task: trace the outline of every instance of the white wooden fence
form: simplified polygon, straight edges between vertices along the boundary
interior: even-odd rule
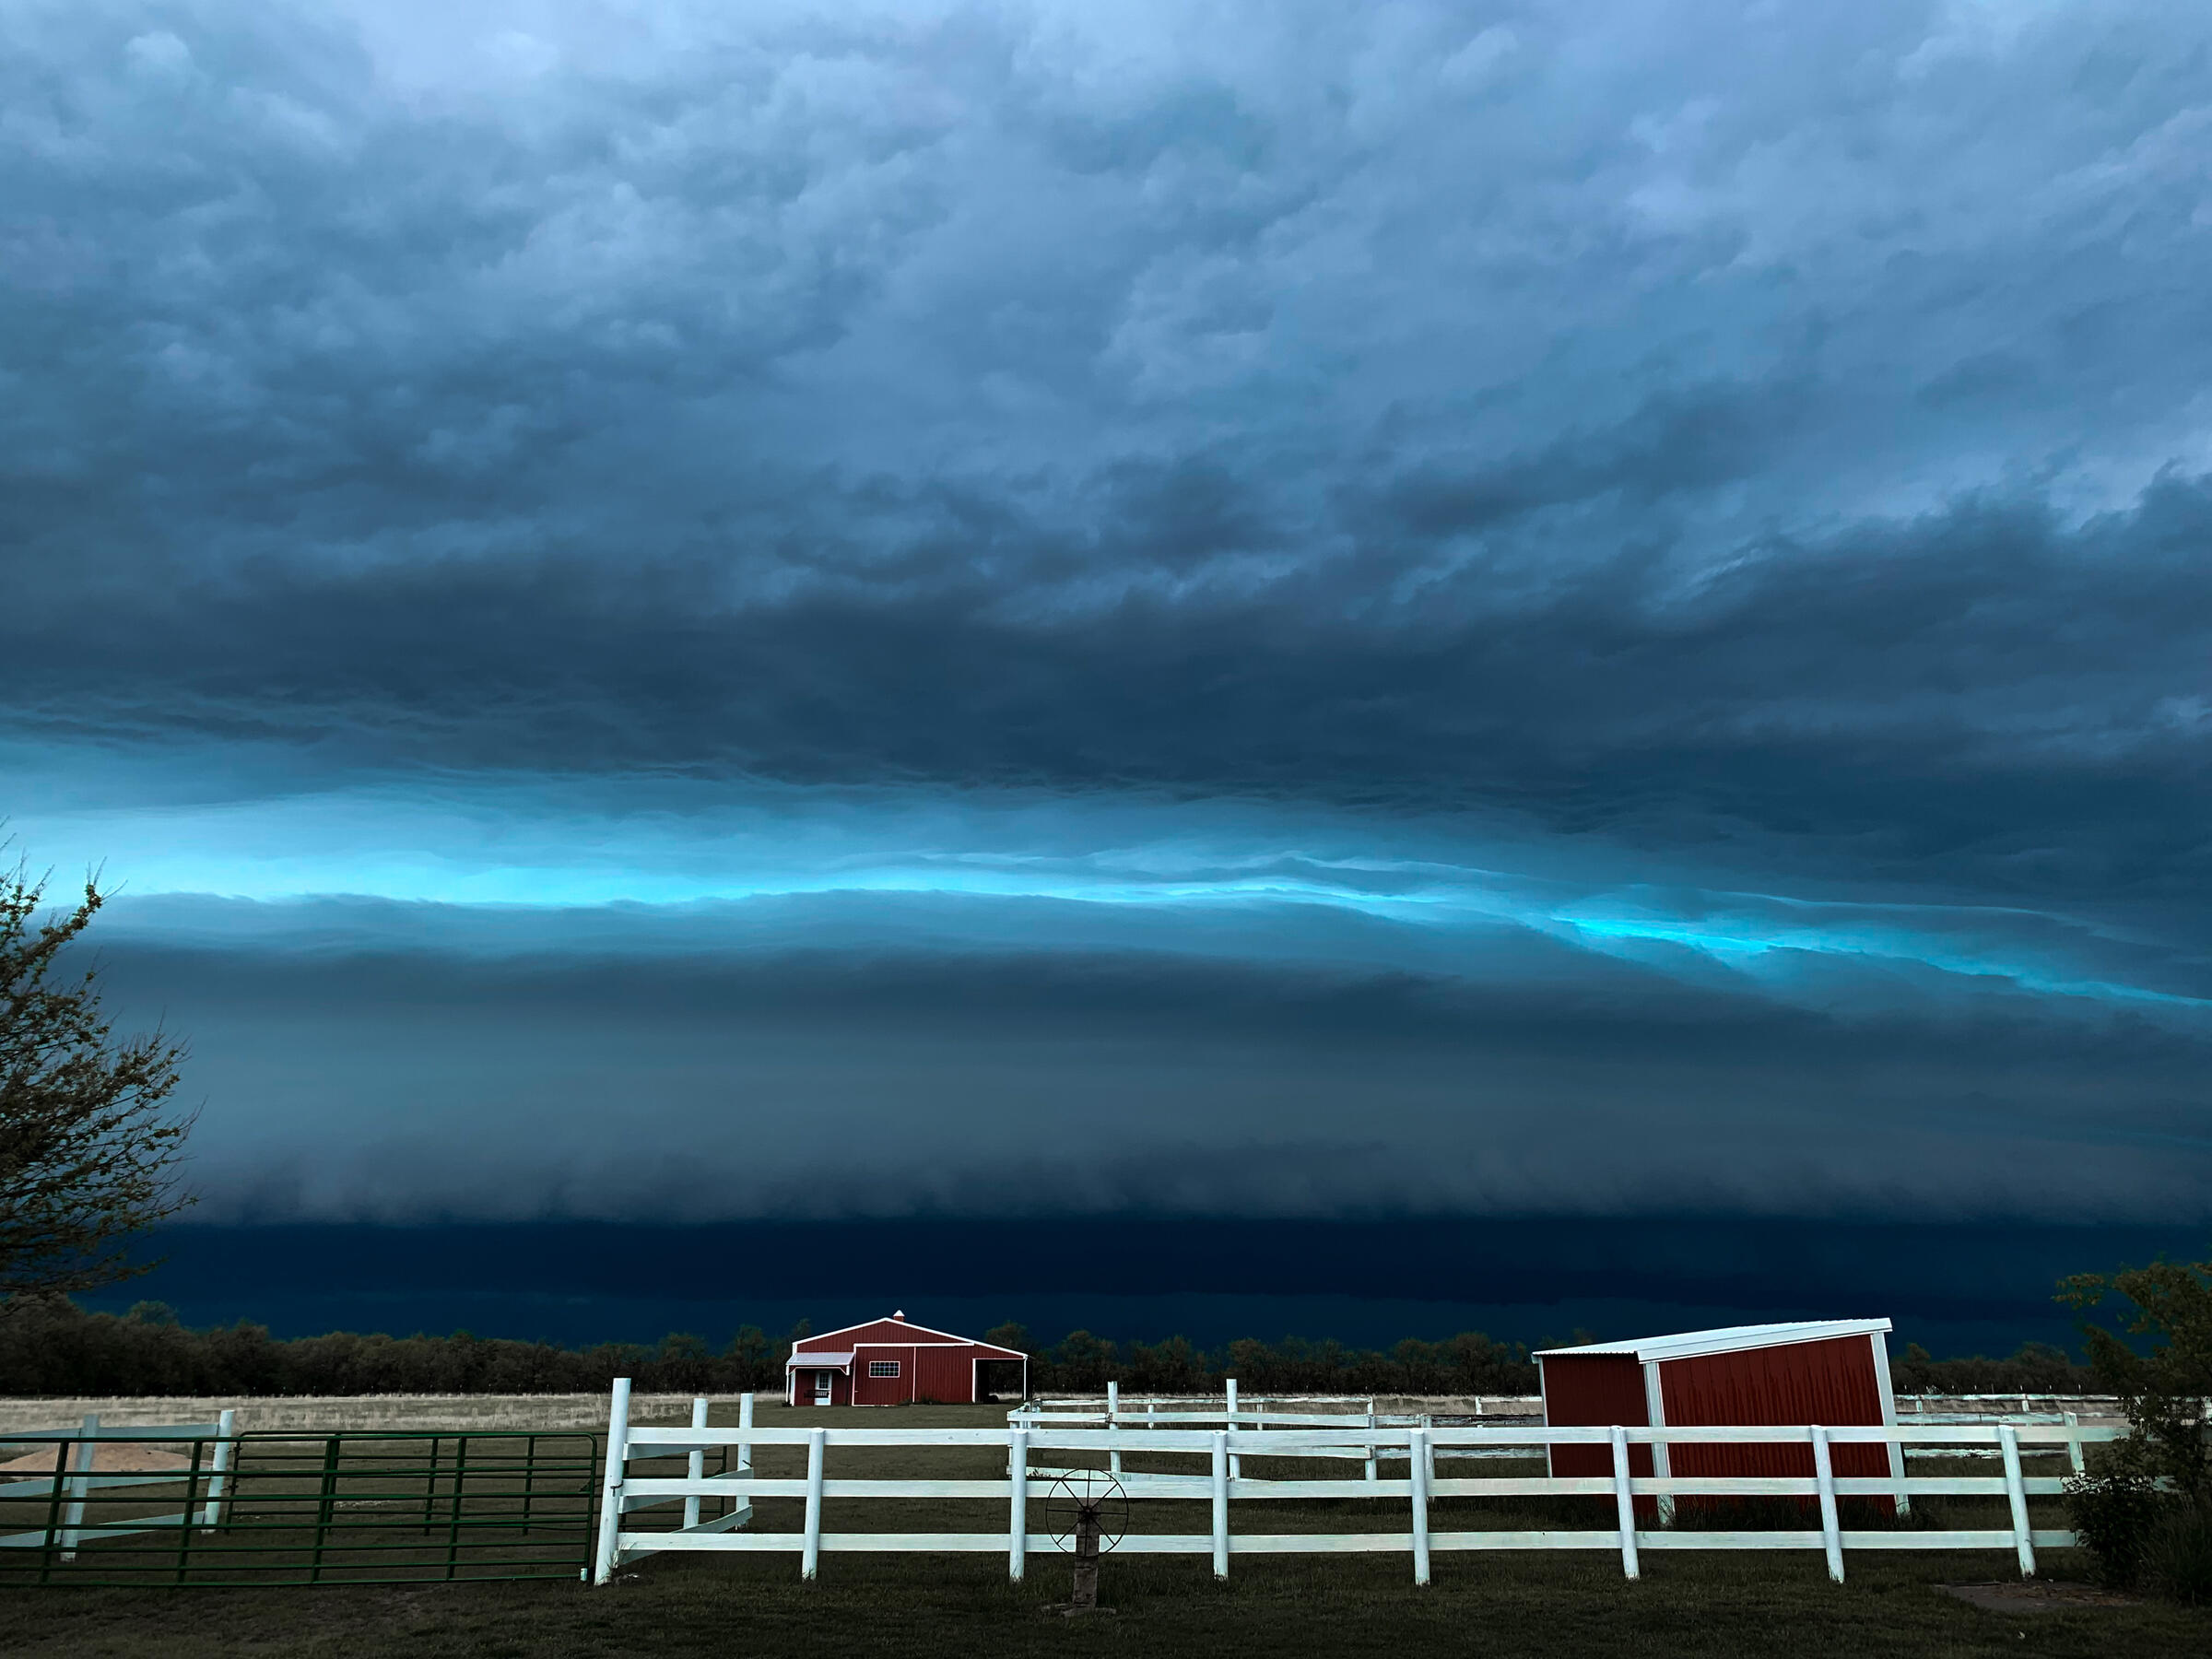
[[[2024,1576],[2034,1574],[2037,1549],[2072,1547],[2072,1532],[2030,1528],[2028,1500],[2063,1492],[2061,1474],[2026,1474],[2023,1456],[2056,1456],[2123,1432],[2115,1428],[2014,1424],[1720,1428],[1376,1427],[1346,1420],[1267,1430],[1073,1427],[1044,1421],[994,1428],[706,1428],[632,1427],[626,1379],[614,1386],[594,1583],[606,1584],[620,1564],[663,1551],[794,1552],[811,1580],[823,1552],[1006,1552],[1011,1578],[1021,1579],[1029,1552],[1053,1549],[1051,1536],[1029,1531],[1029,1504],[1047,1497],[1063,1466],[1098,1465],[1116,1454],[1176,1454],[1203,1461],[1204,1473],[1123,1472],[1121,1479],[1134,1508],[1152,1499],[1208,1501],[1211,1525],[1206,1533],[1128,1532],[1116,1547],[1120,1554],[1209,1554],[1215,1576],[1227,1577],[1232,1554],[1400,1552],[1411,1555],[1414,1583],[1427,1584],[1436,1551],[1512,1549],[1618,1550],[1626,1577],[1638,1577],[1641,1552],[1653,1549],[1821,1549],[1833,1579],[1841,1583],[1847,1549],[2011,1550]],[[1601,1530],[1433,1531],[1429,1508],[1439,1498],[1545,1499],[1610,1497],[1616,1524]],[[1005,1505],[1006,1526],[990,1532],[826,1533],[822,1507],[828,1499],[994,1500]],[[1716,1532],[1638,1524],[1636,1498],[1800,1498],[1818,1507],[1818,1529]],[[1632,1445],[1809,1445],[1812,1477],[1633,1477]],[[1232,1503],[1349,1498],[1405,1502],[1406,1530],[1336,1533],[1231,1531]],[[825,1459],[830,1449],[988,1448],[1006,1454],[1006,1475],[994,1478],[828,1478]],[[2004,1527],[1841,1529],[1841,1499],[1940,1497],[2003,1499]],[[1548,1445],[1607,1446],[1613,1471],[1606,1477],[1439,1477],[1437,1461],[1496,1448],[1533,1460]],[[1832,1446],[1896,1443],[1908,1453],[1951,1456],[1986,1449],[2002,1462],[2002,1474],[1844,1477],[1832,1473]],[[698,1523],[694,1500],[798,1499],[804,1518],[800,1532],[752,1534],[726,1517]],[[1245,1478],[1236,1472],[1242,1456],[1359,1459],[1372,1476],[1313,1479]],[[804,1477],[760,1478],[749,1469],[749,1450],[763,1444],[805,1448]],[[622,1524],[628,1512],[684,1500],[688,1524],[674,1531],[634,1531]],[[692,1472],[682,1477],[632,1477],[629,1462],[690,1453]],[[740,1469],[711,1480],[698,1473],[705,1452],[735,1447]],[[1382,1465],[1403,1465],[1404,1477],[1382,1475]]]
[[[215,1422],[103,1428],[97,1414],[84,1416],[78,1429],[49,1431],[16,1441],[53,1448],[66,1462],[65,1504],[59,1538],[64,1559],[73,1559],[85,1530],[87,1500],[93,1491],[175,1483],[181,1472],[176,1468],[108,1473],[96,1473],[96,1457],[100,1445],[135,1441],[216,1441],[203,1501],[194,1511],[135,1518],[128,1526],[101,1524],[97,1535],[102,1539],[187,1524],[211,1529],[219,1520],[235,1450],[234,1412],[225,1409]],[[49,1499],[53,1489],[53,1475],[0,1484],[0,1500]],[[51,1540],[47,1530],[0,1535],[0,1547],[44,1547]]]
[[[1095,1425],[1111,1430],[1207,1425],[1258,1430],[1362,1424],[1368,1429],[1464,1426],[1468,1415],[1377,1411],[1375,1398],[1357,1396],[1240,1397],[1237,1379],[1230,1378],[1220,1403],[1194,1396],[1145,1396],[1124,1401],[1116,1382],[1108,1382],[1104,1396],[1073,1396],[1023,1404],[1007,1414],[1010,1426],[1073,1428]],[[1956,1395],[1960,1410],[1931,1411],[1928,1405],[1951,1400],[1949,1396],[1899,1396],[1899,1410],[1912,1401],[1915,1423],[2041,1425],[2064,1426],[2071,1472],[2080,1473],[2084,1466],[2082,1448],[2090,1428],[2124,1422],[2118,1400],[2096,1395]],[[1476,1420],[1542,1421],[1543,1399],[1539,1396],[1491,1396],[1474,1400]],[[1909,1446],[1902,1449],[1906,1457],[1999,1458],[1995,1446]],[[1469,1459],[1524,1457],[1527,1452],[1514,1445],[1444,1447],[1436,1455]],[[1376,1477],[1372,1453],[1349,1448],[1319,1455],[1364,1458],[1369,1480]],[[2018,1402],[2018,1412],[1972,1407]],[[1110,1469],[1119,1475],[1123,1465],[1119,1452],[1110,1454]],[[1310,1409],[1324,1405],[1345,1407],[1333,1412]],[[1240,1473],[1238,1457],[1232,1457],[1232,1479]]]

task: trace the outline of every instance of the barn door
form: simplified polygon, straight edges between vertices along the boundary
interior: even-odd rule
[[[826,1370],[818,1370],[814,1372],[814,1404],[818,1406],[830,1406],[832,1402],[832,1384],[833,1373]]]

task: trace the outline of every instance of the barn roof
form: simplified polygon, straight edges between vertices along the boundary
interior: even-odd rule
[[[1732,1327],[1538,1351],[1536,1358],[1586,1356],[1630,1356],[1645,1362],[1888,1332],[1892,1328],[1888,1319],[1794,1322]]]
[[[854,1358],[853,1351],[835,1352],[824,1350],[794,1353],[787,1362],[787,1369],[850,1369]]]
[[[841,1336],[850,1338],[852,1333],[885,1329],[887,1337],[894,1328],[899,1340],[853,1340],[851,1347],[957,1346],[981,1350],[986,1355],[1011,1359],[1027,1359],[1023,1353],[978,1339],[935,1330],[906,1320],[900,1312],[801,1338],[794,1346],[793,1359],[786,1365],[841,1356],[806,1347],[807,1344]],[[848,1350],[841,1357],[850,1361],[852,1355]]]

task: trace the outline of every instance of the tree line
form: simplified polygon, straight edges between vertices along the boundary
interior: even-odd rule
[[[470,1335],[332,1334],[281,1339],[252,1323],[191,1329],[159,1303],[142,1303],[123,1314],[84,1311],[62,1297],[19,1304],[0,1322],[0,1396],[50,1396],[597,1393],[623,1375],[643,1392],[781,1394],[792,1344],[811,1333],[804,1323],[778,1339],[749,1324],[719,1348],[696,1335],[672,1334],[656,1344],[604,1343],[581,1347]],[[1537,1375],[1527,1347],[1469,1332],[1438,1342],[1409,1338],[1382,1350],[1291,1337],[1274,1344],[1245,1338],[1206,1350],[1182,1337],[1122,1344],[1078,1330],[1048,1346],[1012,1323],[987,1333],[987,1341],[1031,1355],[1030,1386],[1039,1393],[1097,1393],[1112,1379],[1132,1393],[1218,1394],[1232,1375],[1247,1394],[1532,1394]],[[1934,1359],[1915,1345],[1892,1364],[1896,1387],[1906,1393],[2093,1392],[2093,1374],[2054,1347],[2031,1343],[2009,1359]]]

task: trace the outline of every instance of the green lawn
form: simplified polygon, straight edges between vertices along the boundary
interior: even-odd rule
[[[975,1558],[825,1558],[821,1583],[807,1587],[782,1559],[649,1561],[604,1592],[555,1583],[238,1592],[14,1591],[0,1599],[0,1653],[85,1659],[192,1659],[215,1654],[632,1655],[990,1654],[1269,1655],[1299,1652],[1383,1655],[1787,1654],[1792,1659],[1900,1654],[2201,1654],[2212,1651],[2212,1614],[2149,1606],[2018,1617],[1991,1614],[1937,1594],[1934,1584],[1999,1577],[1987,1557],[1854,1560],[1849,1584],[1829,1584],[1817,1556],[1654,1558],[1633,1585],[1606,1559],[1521,1556],[1440,1557],[1434,1585],[1417,1591],[1397,1558],[1273,1559],[1241,1562],[1228,1585],[1215,1584],[1203,1559],[1109,1559],[1101,1591],[1117,1617],[1063,1621],[1042,1608],[1066,1591],[1058,1562],[1037,1561],[1023,1586],[1006,1584],[1003,1562]]]

